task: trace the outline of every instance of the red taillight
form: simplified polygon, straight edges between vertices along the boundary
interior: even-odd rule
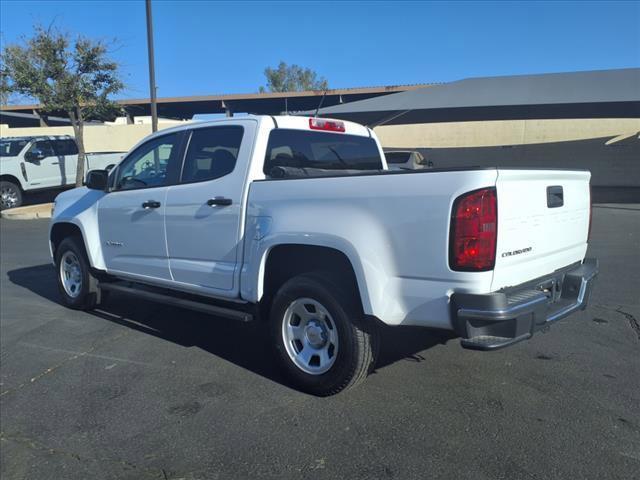
[[[494,269],[495,261],[497,230],[497,200],[495,188],[486,188],[464,194],[455,200],[453,207],[451,223],[449,261],[451,270],[466,271],[485,271]]]
[[[345,132],[345,126],[344,122],[339,121],[322,119],[316,118],[309,118],[309,128],[316,130],[320,130],[336,132]]]

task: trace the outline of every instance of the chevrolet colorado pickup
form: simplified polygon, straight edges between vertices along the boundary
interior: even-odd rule
[[[7,209],[21,206],[25,195],[37,191],[56,188],[61,188],[73,185],[76,180],[77,158],[78,150],[74,138],[69,136],[34,136],[30,137],[4,137],[0,139],[0,209]],[[99,169],[118,164],[124,153],[109,153],[91,153],[85,154],[85,172],[95,169]]]
[[[156,133],[142,141],[111,171],[89,171],[86,187],[63,192],[55,201],[49,241],[63,303],[72,308],[92,309],[113,291],[244,321],[267,321],[279,363],[296,387],[317,395],[331,395],[361,382],[374,365],[381,335],[380,323],[446,329],[461,337],[462,347],[491,351],[526,339],[555,321],[586,307],[597,267],[596,259],[585,259],[590,223],[589,171],[487,169],[483,168],[388,171],[381,145],[368,127],[335,120],[286,116],[252,116],[192,124]]]

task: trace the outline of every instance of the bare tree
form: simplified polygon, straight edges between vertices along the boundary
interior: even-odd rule
[[[267,67],[264,72],[267,82],[265,87],[260,87],[259,91],[264,92],[268,91],[273,92],[301,91],[316,90],[328,90],[328,81],[323,77],[318,77],[316,71],[293,64],[288,66],[285,62],[281,61],[276,69]]]
[[[22,39],[20,43],[7,45],[1,53],[0,73],[2,77],[0,87],[3,97],[13,93],[32,98],[39,102],[44,112],[66,112],[71,122],[78,147],[78,159],[76,179],[76,186],[81,186],[84,180],[85,152],[83,133],[85,121],[89,118],[104,118],[112,116],[118,108],[109,97],[125,88],[120,78],[118,64],[107,57],[107,45],[102,41],[79,36],[72,41],[68,33],[36,25],[33,37]]]
[[[4,62],[0,54],[0,105],[7,105],[9,101],[8,77],[4,67]]]

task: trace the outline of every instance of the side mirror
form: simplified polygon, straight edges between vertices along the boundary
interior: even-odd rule
[[[86,180],[86,187],[90,189],[106,191],[108,182],[108,170],[92,170],[88,172]]]
[[[32,162],[37,161],[39,161],[45,158],[45,155],[43,151],[39,149],[35,148],[25,154],[25,160]]]

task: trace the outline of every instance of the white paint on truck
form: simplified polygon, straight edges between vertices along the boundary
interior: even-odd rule
[[[262,267],[271,248],[281,244],[328,246],[346,254],[354,268],[365,312],[391,325],[417,325],[450,329],[449,298],[452,292],[486,293],[533,279],[581,260],[586,250],[589,209],[589,172],[482,169],[298,179],[269,181],[262,171],[268,135],[276,126],[269,116],[244,120],[229,119],[207,122],[198,126],[239,125],[248,128],[234,173],[208,182],[109,193],[101,197],[81,218],[75,216],[74,202],[88,194],[85,188],[63,193],[58,198],[53,223],[69,221],[90,229],[92,264],[112,274],[200,294],[258,302],[262,295]],[[465,192],[495,185],[498,197],[498,241],[495,270],[486,272],[462,272],[450,270],[448,260],[450,215],[454,200]],[[567,207],[550,211],[546,205],[546,185],[561,184],[566,188]],[[309,129],[306,117],[277,117],[278,128]],[[213,210],[202,206],[211,196],[226,196],[233,199],[231,208]],[[348,134],[367,136],[376,134],[361,126],[345,121]],[[258,240],[255,231],[260,219],[269,219],[267,234]],[[141,203],[156,198],[163,206],[145,213]],[[531,253],[502,258],[501,253],[532,246]],[[105,241],[123,242],[121,247],[106,246]],[[177,130],[194,127],[180,127],[162,132],[162,136]],[[192,252],[171,256],[169,252]]]
[[[590,199],[589,184],[591,173],[586,171],[534,170],[499,170],[496,184],[499,208],[498,221],[498,238],[496,252],[496,259],[491,290],[518,285],[532,278],[536,278],[551,272],[558,268],[581,261],[586,254],[590,212]],[[563,190],[564,205],[559,208],[547,208],[547,187],[562,186]],[[520,254],[507,255],[518,250],[527,250]]]
[[[597,272],[597,261],[584,262],[590,218],[589,171],[487,169],[483,168],[388,171],[383,151],[372,130],[350,122],[287,116],[248,116],[186,125],[156,133],[136,145],[110,175],[108,187],[74,189],[57,196],[51,227],[51,250],[55,261],[64,231],[80,235],[94,275],[109,274],[108,282],[124,280],[246,306],[271,304],[275,292],[270,290],[267,266],[279,248],[322,247],[322,254],[346,259],[349,272],[340,270],[344,282],[353,273],[359,311],[389,325],[410,325],[452,330],[463,337],[463,347],[485,349],[498,348],[527,338],[548,321],[554,321],[586,306],[591,281]],[[318,346],[328,334],[316,319],[305,325],[305,340]],[[317,385],[317,392],[337,391],[345,386],[339,378],[332,387]],[[303,371],[327,371],[312,364],[307,350]],[[276,271],[290,271],[293,265],[270,265]],[[301,276],[301,283],[317,281]],[[331,262],[319,268],[333,269]]]

